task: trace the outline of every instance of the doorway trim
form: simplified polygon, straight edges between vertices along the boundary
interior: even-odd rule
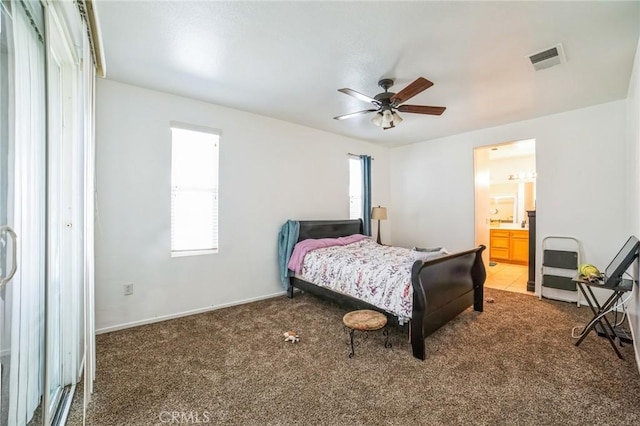
[[[513,170],[508,172],[504,171],[504,184],[511,180],[506,176],[515,175],[513,181],[518,184],[518,200],[513,207],[514,211],[513,225],[503,225],[505,230],[513,229],[514,230],[521,229],[521,222],[527,220],[525,201],[525,183],[532,180],[532,176],[526,176],[527,172],[534,172],[536,168],[535,163],[536,154],[535,145],[535,137],[516,140],[474,147],[474,233],[476,245],[484,244],[487,248],[483,260],[488,269],[491,264],[491,211],[490,198],[492,181],[491,174],[491,161],[503,161],[503,169],[505,160],[490,159],[490,152],[501,147],[512,146],[518,150],[517,144],[528,141],[532,141],[533,149],[529,146],[523,150],[521,155],[516,152],[512,157],[516,159],[521,156],[533,155],[534,161],[533,170],[517,170],[523,165],[514,165]],[[529,258],[526,265],[535,269],[535,265],[529,265]],[[529,291],[528,281],[524,285]],[[502,158],[509,159],[511,154]],[[498,174],[502,174],[504,170],[499,170]],[[524,171],[525,176],[518,177]],[[535,201],[535,188],[533,197]],[[517,208],[518,214],[515,214]]]

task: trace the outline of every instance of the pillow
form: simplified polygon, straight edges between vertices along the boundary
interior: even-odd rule
[[[314,239],[306,239],[299,242],[295,245],[288,264],[288,269],[297,273],[301,273],[304,257],[310,251],[320,248],[336,246],[342,246],[370,238],[370,237],[360,234],[355,234],[345,237]]]
[[[425,248],[413,247],[412,250],[419,252],[438,252],[442,250],[442,247],[429,248]]]
[[[415,261],[418,260],[426,261],[440,257],[441,257],[450,253],[447,250],[442,248],[424,249],[419,250],[415,247],[411,252],[412,259]]]

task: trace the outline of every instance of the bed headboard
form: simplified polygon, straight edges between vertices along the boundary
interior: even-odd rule
[[[363,224],[361,219],[355,220],[328,220],[306,221],[299,221],[300,227],[298,241],[300,241],[311,238],[315,239],[322,238],[334,238],[356,234],[363,234]]]

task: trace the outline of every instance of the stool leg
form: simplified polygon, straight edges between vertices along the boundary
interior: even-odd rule
[[[350,329],[349,333],[350,339],[350,347],[351,351],[349,354],[349,358],[353,358],[355,356],[353,339],[354,337],[354,329]]]
[[[391,348],[392,346],[392,345],[389,341],[389,332],[387,328],[385,327],[383,330],[383,334],[385,337],[385,348]]]

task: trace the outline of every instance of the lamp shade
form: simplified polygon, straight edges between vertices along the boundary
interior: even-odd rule
[[[371,219],[376,220],[386,220],[387,218],[387,211],[386,207],[382,207],[378,206],[379,207],[373,207],[371,215]]]

